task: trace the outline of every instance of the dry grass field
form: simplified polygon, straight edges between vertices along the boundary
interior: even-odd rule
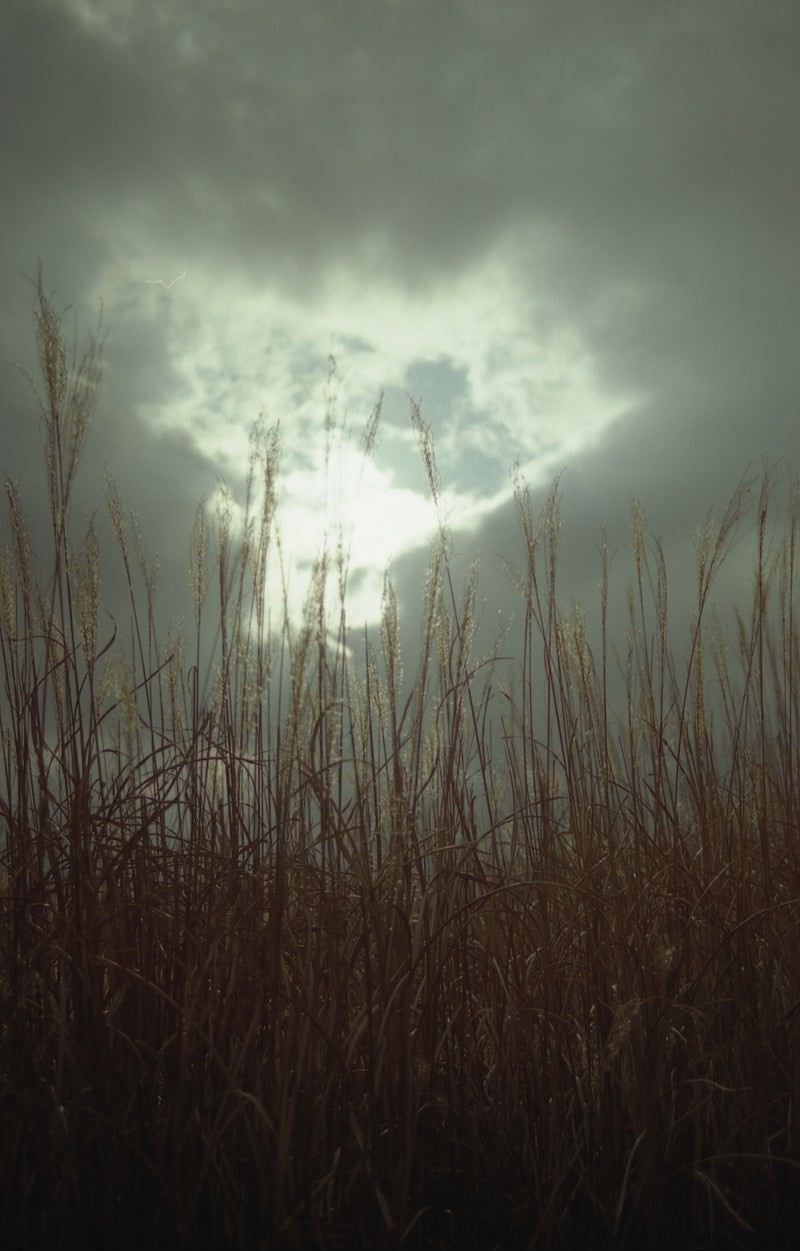
[[[800,649],[795,614],[800,494],[776,545],[769,542],[770,478],[749,497],[744,485],[698,545],[695,614],[673,652],[665,559],[634,511],[623,706],[611,709],[607,570],[597,608],[604,644],[592,650],[578,617],[558,609],[558,492],[535,517],[523,482],[516,484],[523,567],[515,572],[524,638],[512,683],[490,656],[474,655],[475,579],[456,586],[444,527],[431,555],[416,656],[400,657],[397,605],[387,579],[382,627],[353,655],[343,606],[347,569],[336,548],[322,554],[302,623],[267,629],[266,566],[277,535],[278,438],[253,447],[250,502],[243,534],[200,511],[193,536],[193,631],[158,637],[153,574],[112,484],[107,487],[111,526],[131,595],[128,623],[104,614],[98,534],[71,535],[70,500],[101,368],[97,344],[70,367],[62,327],[39,282],[36,317],[50,543],[36,551],[17,490],[8,482],[0,574],[0,1242],[7,1247],[424,1248],[749,1248],[793,1245],[800,1213]],[[721,623],[708,611],[715,578],[741,525],[753,526],[752,611]],[[430,434],[418,410],[412,414],[434,498],[440,490]]]

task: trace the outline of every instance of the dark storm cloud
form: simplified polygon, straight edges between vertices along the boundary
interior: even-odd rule
[[[705,229],[712,222],[746,246],[749,227],[788,232],[787,206],[798,193],[798,176],[791,160],[797,101],[794,83],[799,26],[792,13],[776,7],[716,6],[718,21],[692,7],[348,3],[288,5],[131,6],[117,42],[101,29],[84,27],[64,5],[12,5],[6,16],[5,93],[14,119],[7,145],[19,196],[59,197],[61,213],[82,206],[105,224],[121,204],[185,243],[192,240],[224,263],[263,274],[363,259],[408,281],[427,282],[463,266],[507,228],[546,227],[552,280],[567,297],[583,299],[610,276],[658,280],[676,259],[684,273],[694,272],[697,248],[716,250]]]

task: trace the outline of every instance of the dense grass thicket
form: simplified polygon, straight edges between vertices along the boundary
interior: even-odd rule
[[[745,486],[698,543],[696,610],[674,655],[665,559],[634,511],[628,629],[619,658],[626,697],[612,711],[607,571],[599,570],[601,647],[590,647],[580,616],[560,610],[557,589],[558,493],[534,517],[524,482],[516,484],[522,560],[517,572],[522,644],[514,666],[474,654],[476,576],[457,586],[443,526],[424,589],[419,654],[401,658],[397,604],[387,579],[382,627],[354,650],[345,612],[347,563],[336,545],[322,553],[300,625],[267,596],[267,562],[277,543],[278,438],[255,445],[245,530],[200,509],[192,541],[192,630],[158,637],[153,572],[111,483],[109,517],[131,595],[127,624],[104,614],[97,530],[76,541],[69,506],[101,365],[96,343],[73,365],[40,279],[35,310],[51,539],[36,551],[17,490],[9,481],[0,568],[0,1242],[9,1247],[347,1248],[790,1247],[800,1216],[800,788],[800,652],[795,608],[800,496],[795,495],[779,544],[768,544],[771,486],[766,476],[748,524]],[[733,537],[746,523],[753,533],[752,611],[714,622],[710,591]],[[418,410],[411,412],[434,498],[440,490],[429,431]]]

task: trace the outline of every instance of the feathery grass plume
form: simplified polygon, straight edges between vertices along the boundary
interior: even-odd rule
[[[81,645],[89,680],[92,682],[96,657],[100,576],[98,543],[94,517],[92,517],[84,540],[77,569],[78,596],[77,607]]]

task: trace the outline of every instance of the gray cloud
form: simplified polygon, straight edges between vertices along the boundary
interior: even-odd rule
[[[633,395],[625,414],[588,442],[557,456],[551,472],[564,467],[565,568],[576,592],[594,583],[583,561],[603,520],[622,535],[632,497],[639,496],[665,540],[678,546],[711,505],[720,508],[741,475],[768,458],[797,469],[800,447],[796,353],[800,250],[797,232],[800,17],[794,4],[649,5],[321,2],[145,5],[35,2],[3,6],[0,22],[5,225],[0,240],[3,465],[33,491],[38,453],[37,421],[14,361],[31,364],[29,275],[42,257],[46,286],[91,328],[99,295],[108,296],[107,380],[80,484],[78,507],[86,517],[102,496],[102,471],[108,463],[159,549],[168,601],[177,613],[194,502],[213,488],[221,465],[200,435],[239,403],[244,423],[259,415],[258,380],[244,388],[244,365],[202,355],[261,293],[312,327],[321,307],[335,332],[337,292],[385,293],[400,320],[439,302],[444,310],[425,352],[400,364],[386,386],[429,393],[433,426],[453,447],[441,460],[470,492],[496,492],[501,463],[532,455],[544,408],[561,393],[563,377],[520,378],[517,416],[505,418],[472,396],[464,329],[447,294],[493,263],[517,284],[517,341],[535,348],[565,327],[591,363],[596,396]],[[458,540],[481,548],[488,563],[516,549],[514,511],[507,503]],[[193,425],[158,420],[184,393],[189,363],[201,393]],[[474,325],[489,332],[509,311],[492,304],[499,289],[477,287]],[[412,602],[423,556],[398,563],[398,584]],[[382,327],[368,319],[341,332],[371,350]],[[265,382],[263,404],[291,436],[291,418]],[[485,347],[488,394],[502,345]],[[486,570],[489,596],[504,604],[502,581]],[[186,271],[171,291],[144,285]],[[579,429],[583,416],[572,407],[558,420]],[[289,349],[275,332],[274,354]],[[405,476],[405,452],[393,468]]]

